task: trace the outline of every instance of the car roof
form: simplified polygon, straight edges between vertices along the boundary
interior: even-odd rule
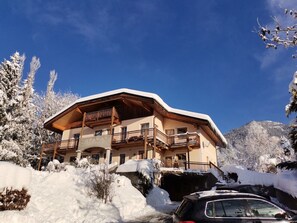
[[[262,199],[266,200],[265,198],[258,195],[253,194],[249,193],[242,193],[237,191],[231,190],[212,190],[210,191],[202,191],[193,193],[184,197],[185,199],[194,200],[209,200],[227,198],[239,198],[237,197],[246,198],[251,198]]]

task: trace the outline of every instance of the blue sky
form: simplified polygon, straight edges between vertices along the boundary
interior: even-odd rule
[[[223,133],[254,120],[269,120],[289,123],[289,119],[285,115],[284,108],[289,100],[288,85],[296,68],[296,61],[290,58],[293,50],[267,50],[254,31],[257,26],[257,17],[262,24],[271,24],[271,16],[275,15],[282,19],[284,7],[297,8],[296,1],[260,0],[196,0],[181,1],[169,0],[111,0],[107,1],[93,0],[79,1],[65,0],[53,1],[29,0],[1,0],[0,15],[0,56],[1,62],[17,51],[26,55],[25,75],[28,71],[29,62],[33,56],[40,57],[41,67],[36,76],[35,87],[37,91],[45,91],[50,71],[55,69],[59,75],[55,87],[55,91],[71,91],[82,96],[86,96],[120,88],[128,88],[156,93],[171,107],[209,114]]]

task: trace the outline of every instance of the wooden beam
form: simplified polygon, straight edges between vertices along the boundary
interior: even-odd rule
[[[54,147],[53,156],[53,160],[54,160],[57,153],[58,142],[56,142]]]
[[[148,131],[149,130],[145,129],[144,142],[144,159],[147,159],[147,137]]]
[[[80,140],[82,138],[83,132],[83,131],[85,124],[86,112],[84,112],[83,117],[83,119],[80,133]]]
[[[147,107],[147,103],[146,105],[143,101],[142,104],[142,105],[145,110],[149,112],[151,112],[151,109],[148,105]]]
[[[112,148],[111,149],[112,146],[113,137],[112,134],[113,126],[115,113],[116,111],[115,112],[115,108],[113,105],[112,110],[111,116],[110,131],[111,139],[110,146],[111,150]]]

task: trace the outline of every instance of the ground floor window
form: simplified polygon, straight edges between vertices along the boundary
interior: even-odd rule
[[[69,161],[71,162],[69,163],[74,163],[76,160],[76,156],[71,156]]]
[[[138,152],[138,158],[140,159],[144,159],[144,151],[142,150]]]
[[[179,153],[181,154],[176,154],[176,157],[174,163],[174,167],[179,167],[177,168],[181,167],[185,167],[186,163],[186,153]]]
[[[124,163],[125,163],[125,154],[120,154],[120,165]]]
[[[165,158],[165,167],[172,167],[172,156],[168,156],[166,157]]]

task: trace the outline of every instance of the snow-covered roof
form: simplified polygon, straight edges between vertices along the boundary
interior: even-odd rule
[[[124,88],[120,88],[122,89],[118,89],[97,94],[85,97],[83,97],[77,100],[57,113],[45,120],[45,124],[46,123],[52,119],[65,111],[74,105],[80,103],[84,102],[114,95],[124,93],[135,95],[143,97],[151,98],[158,102],[159,104],[169,112],[177,114],[195,118],[205,120],[209,122],[212,128],[224,143],[224,144],[228,144],[225,138],[221,132],[213,121],[208,115],[189,111],[178,109],[173,108],[166,104],[157,94],[141,91]]]

